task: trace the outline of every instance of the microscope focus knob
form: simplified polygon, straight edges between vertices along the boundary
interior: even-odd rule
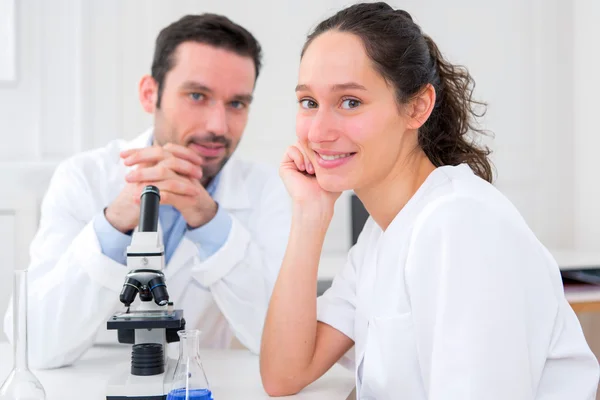
[[[132,346],[131,370],[131,374],[137,376],[150,376],[162,374],[165,369],[163,346],[158,343],[144,343],[142,344],[136,344]]]

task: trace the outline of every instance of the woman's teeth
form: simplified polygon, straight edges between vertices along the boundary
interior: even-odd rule
[[[349,157],[352,153],[344,153],[346,154],[331,155],[327,155],[319,154],[320,157],[324,160],[333,160],[341,158]]]

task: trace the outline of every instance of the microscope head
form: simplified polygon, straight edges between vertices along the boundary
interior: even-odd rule
[[[131,244],[127,249],[127,266],[128,270],[119,300],[126,306],[126,310],[113,314],[107,322],[107,330],[116,330],[119,343],[132,344],[131,361],[119,366],[116,372],[109,380],[106,399],[165,399],[170,387],[170,381],[177,360],[169,359],[166,344],[179,341],[178,331],[185,329],[185,322],[182,309],[175,309],[170,301],[163,272],[164,266],[164,248],[158,230],[158,222],[160,195],[158,188],[148,185],[141,193],[140,215],[138,228],[133,234]],[[129,310],[139,292],[141,302]]]
[[[120,295],[120,301],[128,308],[135,299],[136,296],[139,292],[141,301],[149,301],[154,300],[157,305],[162,306],[166,306],[169,301],[169,297],[164,279],[164,275],[161,271],[148,269],[133,270],[128,273]]]
[[[166,306],[169,300],[163,272],[164,266],[164,247],[158,231],[158,222],[160,199],[160,193],[157,187],[150,185],[145,187],[141,194],[140,213],[138,230],[133,233],[131,245],[127,249],[127,265],[130,270],[126,277],[120,296],[120,301],[128,308],[139,292],[141,301],[149,301],[153,299],[158,306]]]

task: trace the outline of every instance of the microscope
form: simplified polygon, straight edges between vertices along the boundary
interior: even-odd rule
[[[167,398],[177,360],[168,357],[167,344],[179,341],[178,331],[186,328],[182,310],[175,310],[170,302],[164,275],[164,248],[161,237],[158,232],[158,219],[160,199],[160,191],[154,186],[146,186],[141,194],[140,215],[138,229],[133,233],[131,244],[127,249],[127,275],[119,298],[125,309],[113,315],[107,322],[107,330],[117,330],[118,342],[132,345],[131,360],[119,366],[108,382],[106,400],[136,399],[141,400],[161,400]]]

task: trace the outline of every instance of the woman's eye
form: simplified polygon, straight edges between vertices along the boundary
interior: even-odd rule
[[[301,107],[306,109],[317,108],[317,103],[312,100],[308,99],[304,99],[300,101]]]
[[[195,101],[199,101],[203,99],[204,99],[204,95],[201,93],[190,93],[190,97]]]
[[[358,100],[354,99],[347,99],[342,102],[342,108],[347,109],[352,109],[357,107],[362,103]]]

